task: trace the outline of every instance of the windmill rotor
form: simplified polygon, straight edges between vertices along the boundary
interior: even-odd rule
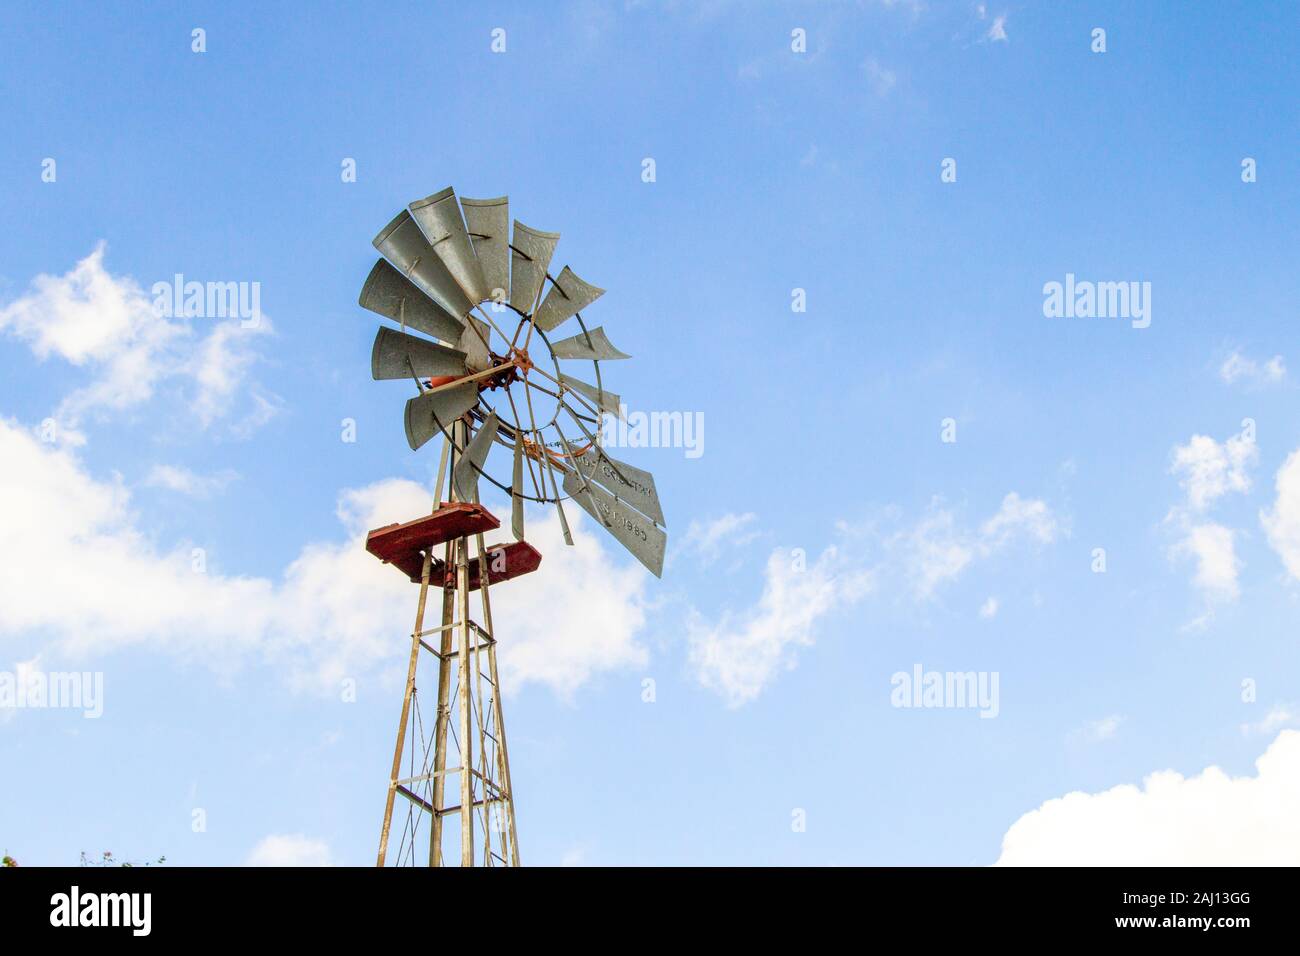
[[[662,573],[666,525],[652,474],[610,457],[600,445],[602,417],[622,414],[622,397],[605,389],[601,363],[631,358],[613,344],[603,326],[589,327],[581,314],[605,293],[565,265],[554,275],[551,266],[561,236],[511,220],[508,198],[462,199],[449,187],[404,207],[372,241],[381,256],[364,284],[359,303],[399,327],[380,326],[372,351],[372,376],[377,380],[404,380],[417,390],[405,403],[404,427],[413,451],[441,434],[455,457],[452,486],[459,500],[477,503],[480,478],[511,496],[513,536],[523,541],[523,502],[555,505],[566,542],[573,543],[563,503],[573,500],[657,577]],[[503,479],[493,476],[493,451],[497,453]],[[590,376],[581,374],[578,364],[591,362]]]

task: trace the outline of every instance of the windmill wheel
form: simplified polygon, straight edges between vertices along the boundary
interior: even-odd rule
[[[524,501],[555,504],[567,544],[573,543],[562,502],[573,499],[654,574],[661,575],[666,542],[665,523],[652,474],[608,457],[599,441],[602,415],[620,415],[621,398],[605,389],[600,363],[631,358],[614,347],[601,327],[588,328],[580,313],[605,292],[579,278],[567,265],[555,277],[548,271],[560,234],[535,230],[515,220],[511,237],[507,198],[458,200],[451,187],[407,206],[372,241],[380,255],[362,289],[360,305],[398,324],[401,330],[380,326],[372,350],[373,379],[412,381],[418,393],[405,403],[405,432],[414,451],[441,432],[457,453],[451,479],[458,500],[477,501],[480,476],[512,496],[512,533],[524,540]],[[513,456],[508,481],[495,477],[489,466],[491,450],[499,445]],[[593,383],[564,370],[590,361]],[[572,319],[577,329],[565,338],[558,330]]]

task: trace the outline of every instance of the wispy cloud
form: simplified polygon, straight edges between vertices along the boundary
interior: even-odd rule
[[[1062,531],[1059,520],[1042,500],[1022,498],[1013,491],[1005,496],[998,511],[973,531],[962,527],[958,522],[955,513],[935,501],[930,510],[910,531],[899,534],[891,542],[891,549],[899,554],[909,572],[910,584],[919,599],[930,599],[942,585],[958,578],[977,558],[988,557],[1002,550],[1016,540],[1027,540],[1043,544],[1052,542]]]
[[[863,62],[863,69],[867,77],[868,85],[875,95],[882,98],[888,95],[897,83],[897,75],[894,70],[888,68],[879,62],[876,58],[872,57]]]
[[[302,834],[272,834],[262,839],[250,852],[244,866],[257,867],[325,867],[334,865],[329,845],[322,840],[310,838]]]
[[[157,464],[152,467],[144,482],[146,486],[160,488],[191,497],[202,499],[211,498],[225,489],[230,483],[238,478],[238,473],[228,468],[209,475],[201,475],[185,467],[165,464]]]
[[[740,549],[760,536],[758,530],[754,527],[757,517],[753,512],[740,513],[727,513],[717,518],[703,521],[692,520],[682,541],[681,549],[686,552],[695,552],[703,561],[714,561],[724,549]]]
[[[890,591],[911,593],[920,602],[932,600],[941,586],[956,579],[975,562],[991,557],[1018,542],[1048,543],[1061,533],[1061,523],[1042,500],[1022,498],[1014,491],[1005,496],[997,512],[974,529],[961,526],[954,513],[936,504],[908,530],[887,534],[842,522],[836,527],[842,542],[826,548],[812,563],[801,549],[777,548],[770,553],[764,569],[762,591],[756,605],[744,611],[725,610],[712,622],[693,609],[688,618],[689,663],[698,682],[719,694],[733,708],[752,701],[784,671],[796,667],[799,649],[814,645],[822,620],[837,609],[852,605],[890,582]],[[981,616],[992,617],[999,605],[992,597],[981,608]]]
[[[1075,732],[1075,737],[1088,742],[1100,742],[1112,739],[1116,736],[1124,718],[1121,714],[1113,714],[1102,718],[1087,722],[1081,729]]]
[[[698,613],[689,618],[689,660],[700,684],[719,693],[730,707],[738,707],[754,699],[782,670],[794,667],[796,647],[813,645],[815,624],[837,606],[855,602],[872,587],[872,572],[844,564],[836,547],[827,548],[814,563],[808,566],[803,555],[778,547],[770,555],[765,568],[763,592],[755,608],[738,614],[726,611],[716,623],[707,624]]]
[[[1281,383],[1286,380],[1287,370],[1282,355],[1276,355],[1265,361],[1259,361],[1245,356],[1235,350],[1220,366],[1219,375],[1222,381],[1229,385],[1240,383],[1257,388]]]
[[[1300,724],[1300,707],[1293,703],[1275,704],[1260,721],[1253,723],[1242,723],[1241,730],[1244,735],[1270,735],[1284,728]]]
[[[24,295],[0,309],[0,330],[24,341],[41,361],[56,357],[85,372],[78,377],[85,383],[65,396],[55,414],[62,440],[78,445],[86,440],[80,427],[87,418],[101,420],[149,401],[166,382],[178,388],[176,406],[190,409],[202,429],[231,413],[244,393],[260,396],[262,404],[245,423],[269,418],[261,408],[278,408],[279,397],[251,380],[249,371],[259,358],[253,343],[272,330],[265,316],[254,326],[245,327],[240,321],[216,321],[208,335],[201,335],[193,321],[159,314],[152,300],[131,277],[109,274],[104,263],[106,246],[102,243],[64,275],[37,275]]]

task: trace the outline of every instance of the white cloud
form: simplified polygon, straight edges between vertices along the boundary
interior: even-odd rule
[[[1300,720],[1300,709],[1293,703],[1275,705],[1258,723],[1244,723],[1240,726],[1244,735],[1257,734],[1265,735],[1274,733],[1283,728],[1297,724]]]
[[[63,276],[38,275],[25,295],[0,309],[0,330],[25,342],[39,359],[62,358],[80,371],[77,377],[86,383],[66,396],[55,414],[66,439],[75,444],[85,440],[79,429],[87,415],[101,419],[151,400],[165,382],[175,383],[181,391],[178,401],[190,405],[202,428],[230,412],[245,389],[275,408],[279,399],[249,381],[248,371],[257,358],[253,345],[255,337],[270,332],[270,322],[264,319],[255,327],[245,328],[237,321],[218,321],[206,337],[199,337],[191,320],[158,315],[151,299],[131,277],[111,275],[104,267],[105,244],[101,244]]]
[[[279,409],[279,398],[250,380],[249,370],[259,357],[252,349],[252,337],[270,333],[270,323],[263,318],[256,326],[246,328],[238,322],[220,322],[196,348],[184,368],[197,385],[193,401],[193,410],[204,429],[228,415],[244,390],[249,391],[256,407],[234,427],[242,434],[268,421]]]
[[[301,834],[286,835],[270,835],[262,839],[248,855],[244,865],[252,867],[326,867],[334,865],[330,849],[324,841],[307,837]]]
[[[1240,563],[1235,554],[1234,531],[1220,524],[1204,523],[1190,526],[1182,540],[1174,548],[1175,554],[1190,555],[1196,560],[1196,569],[1193,582],[1209,599],[1234,600],[1239,596],[1238,576]]]
[[[1008,42],[1008,36],[1005,28],[1007,19],[1007,14],[1003,13],[995,17],[986,34],[986,38],[993,42]]]
[[[1209,604],[1236,600],[1240,594],[1238,580],[1241,564],[1235,552],[1236,532],[1220,523],[1201,520],[1200,516],[1222,497],[1230,493],[1247,493],[1251,487],[1250,469],[1259,459],[1258,449],[1253,437],[1244,432],[1221,443],[1206,435],[1193,435],[1188,442],[1173,449],[1170,472],[1178,476],[1186,498],[1170,510],[1165,522],[1177,529],[1179,538],[1169,551],[1173,559],[1192,558],[1196,566],[1193,582]],[[1208,610],[1191,623],[1190,627],[1201,628],[1211,619],[1212,611]]]
[[[981,606],[979,610],[979,616],[984,619],[992,619],[998,613],[999,607],[999,603],[996,597],[990,596],[986,600]]]
[[[233,470],[227,469],[208,475],[202,475],[182,466],[156,464],[151,469],[144,481],[145,486],[161,488],[194,498],[207,499],[222,491],[239,476]]]
[[[1115,737],[1120,726],[1124,719],[1122,715],[1115,714],[1086,723],[1078,734],[1083,739],[1092,742],[1099,742],[1111,739]]]
[[[900,552],[914,591],[922,600],[931,597],[940,586],[959,577],[977,558],[987,558],[1001,551],[1018,540],[1027,539],[1042,544],[1051,543],[1061,531],[1060,523],[1045,503],[1038,499],[1023,499],[1014,491],[1005,496],[998,511],[974,532],[959,527],[952,512],[934,503],[930,512],[909,532],[895,537],[890,546]]]
[[[866,73],[871,90],[879,97],[886,97],[896,84],[898,75],[892,70],[887,68],[874,58],[870,58],[863,63],[863,68]]]
[[[987,549],[1001,548],[1017,537],[1023,535],[1045,544],[1053,541],[1059,530],[1057,521],[1045,503],[1038,499],[1022,499],[1017,493],[1013,492],[1005,496],[998,512],[981,526],[982,545]]]
[[[974,559],[976,543],[967,535],[957,529],[954,514],[945,510],[937,510],[926,516],[904,539],[905,558],[917,597],[926,598],[932,595],[940,584],[958,577]]]
[[[1276,498],[1271,511],[1261,511],[1260,520],[1270,545],[1281,558],[1288,574],[1294,579],[1300,581],[1300,449],[1291,453],[1277,472],[1275,480]]]
[[[277,580],[220,573],[208,555],[206,573],[196,573],[191,543],[160,550],[139,526],[122,481],[100,482],[88,475],[72,450],[44,445],[15,423],[0,419],[0,552],[21,555],[0,579],[0,638],[44,629],[66,655],[96,654],[134,645],[155,648],[229,670],[254,657],[277,663],[293,687],[333,692],[344,677],[357,677],[401,657],[414,612],[416,588],[397,571],[380,563],[363,549],[366,530],[428,513],[430,493],[411,481],[389,480],[341,493],[337,514],[345,533],[341,539],[306,544]],[[529,535],[545,556],[539,571],[502,585],[494,610],[503,635],[501,666],[508,691],[532,680],[567,695],[599,671],[644,663],[647,654],[635,638],[644,623],[642,592],[647,575],[637,567],[614,563],[579,512],[571,517],[577,548],[564,548],[554,516],[529,522]],[[68,587],[69,568],[93,568]]]
[[[1170,769],[1147,776],[1143,786],[1124,785],[1096,794],[1076,792],[1049,801],[1018,819],[1005,834],[997,866],[1290,866],[1300,864],[1300,816],[1294,812],[1300,798],[1300,731],[1284,730],[1256,762],[1257,775],[1234,778],[1213,766],[1188,779]]]
[[[1208,436],[1196,434],[1186,444],[1175,447],[1170,471],[1179,476],[1180,485],[1186,490],[1188,507],[1195,512],[1204,511],[1209,505],[1228,492],[1248,492],[1251,486],[1251,480],[1247,470],[1258,461],[1258,449],[1255,441],[1244,434],[1234,435],[1221,444]]]
[[[758,537],[758,532],[752,528],[757,517],[753,512],[740,514],[728,513],[716,519],[706,521],[692,520],[682,541],[681,550],[696,552],[702,560],[711,561],[717,558],[724,546],[733,549],[742,547]]]
[[[1283,357],[1278,354],[1263,362],[1243,356],[1240,352],[1234,351],[1223,363],[1219,371],[1220,378],[1227,384],[1234,384],[1240,381],[1255,387],[1260,387],[1280,383],[1286,379],[1287,373]]]
[[[804,554],[780,548],[772,550],[765,568],[763,592],[756,606],[745,612],[724,611],[713,624],[693,610],[688,621],[689,661],[698,682],[721,695],[730,707],[738,707],[754,699],[783,671],[795,667],[798,648],[814,644],[818,622],[837,607],[852,604],[876,588],[883,576],[898,568],[918,599],[929,599],[940,585],[957,577],[977,558],[988,558],[1021,538],[1050,543],[1059,532],[1058,521],[1042,500],[1021,498],[1014,492],[1005,496],[998,511],[975,531],[959,528],[952,513],[936,506],[911,529],[879,540],[888,559],[872,568],[864,558],[836,547],[827,548],[810,567]],[[730,516],[698,529],[697,539],[711,541],[716,527],[720,537],[750,525],[752,516]],[[846,541],[876,534],[874,527],[860,528],[841,521],[837,528]],[[992,617],[998,609],[997,599],[989,598],[980,610],[981,617]]]
[[[720,694],[730,707],[738,707],[754,699],[780,672],[795,665],[794,649],[814,643],[814,624],[838,605],[855,602],[872,587],[872,573],[842,563],[837,548],[827,548],[812,566],[798,567],[801,556],[781,547],[772,551],[766,564],[764,590],[756,608],[742,614],[724,613],[716,623],[708,624],[695,612],[688,621],[689,659],[697,679],[704,686]]]

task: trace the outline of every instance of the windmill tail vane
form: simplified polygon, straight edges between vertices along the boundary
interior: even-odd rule
[[[631,358],[613,345],[603,327],[589,327],[580,313],[605,293],[564,266],[556,276],[549,271],[560,236],[510,220],[508,198],[462,199],[450,187],[406,206],[372,241],[380,255],[364,283],[358,304],[392,322],[379,328],[371,351],[372,378],[402,382],[411,390],[403,411],[404,432],[412,451],[442,437],[432,513],[369,532],[366,549],[419,585],[408,669],[376,864],[518,865],[520,860],[489,593],[490,586],[537,570],[542,556],[525,539],[525,504],[554,505],[565,543],[574,544],[564,503],[573,501],[653,574],[662,575],[667,527],[652,474],[609,456],[598,439],[603,415],[618,415],[623,399],[605,387],[600,363]],[[478,499],[481,479],[510,496],[510,538],[506,543],[484,543],[501,523]],[[425,702],[417,691],[423,664],[436,671],[436,700]],[[501,481],[488,466],[492,451],[499,448],[510,458],[509,476]],[[441,624],[426,627],[430,594],[441,595]],[[590,362],[590,376],[570,374]],[[565,338],[561,327],[571,321],[576,329]]]

